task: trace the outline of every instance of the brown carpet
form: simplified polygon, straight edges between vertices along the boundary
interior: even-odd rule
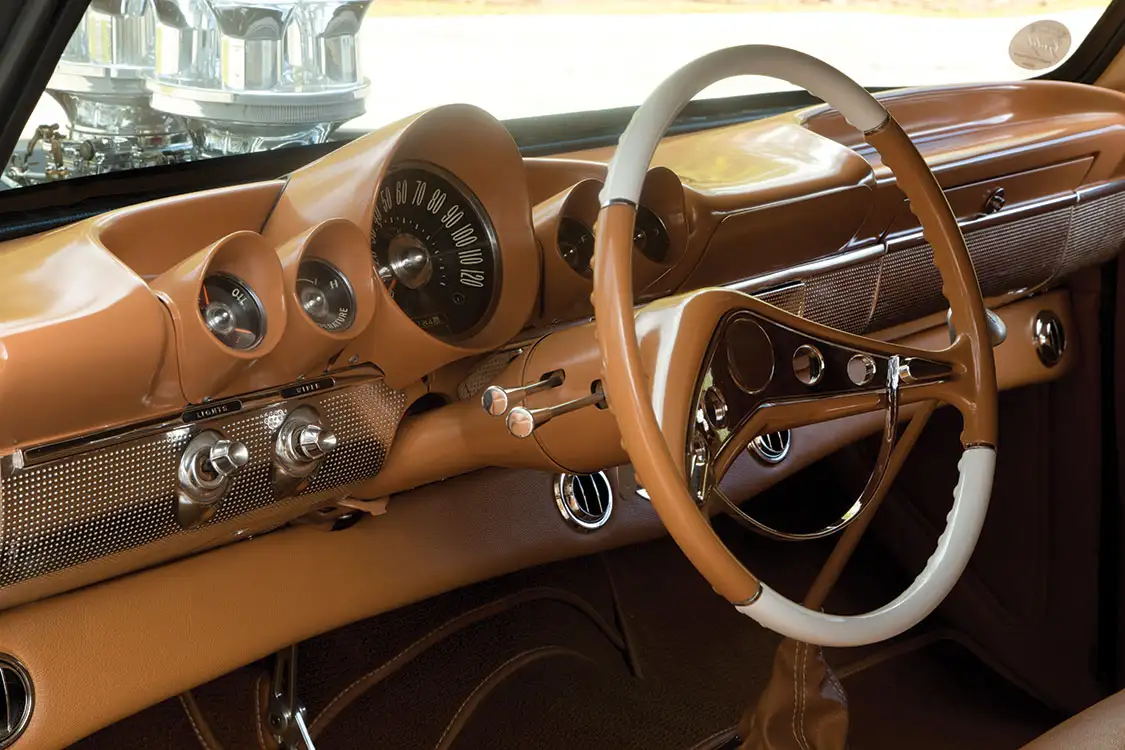
[[[600,555],[544,566],[459,590],[319,636],[300,645],[298,691],[312,719],[327,715],[314,725],[319,750],[363,748],[488,750],[603,748],[687,749],[733,725],[766,683],[778,637],[745,618],[716,595],[670,541],[664,540]],[[1041,708],[992,674],[959,646],[941,643],[879,662],[880,647],[829,653],[834,666],[872,664],[845,679],[853,711],[853,747],[859,750],[894,748],[1015,748],[1054,722]],[[717,525],[726,542],[763,578],[788,595],[799,597],[814,576],[831,542],[798,545],[764,540],[723,519]],[[254,664],[193,691],[212,729],[226,750],[260,747],[255,722],[255,687],[269,665]],[[108,728],[75,746],[81,750],[200,747],[178,701],[168,701]],[[878,550],[862,545],[829,603],[830,609],[849,614],[887,602],[905,585]]]

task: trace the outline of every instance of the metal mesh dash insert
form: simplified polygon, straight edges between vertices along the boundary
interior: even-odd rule
[[[0,480],[0,588],[142,546],[184,531],[177,524],[174,515],[179,457],[193,435],[204,429],[216,429],[248,446],[251,459],[234,477],[211,523],[238,517],[290,498],[275,496],[270,478],[275,433],[291,409],[301,405],[313,405],[339,437],[339,448],[327,457],[302,494],[308,495],[374,476],[382,466],[405,405],[405,394],[374,380],[139,437],[96,449],[17,469],[7,462]]]

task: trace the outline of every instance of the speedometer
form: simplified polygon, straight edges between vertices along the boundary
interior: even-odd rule
[[[377,192],[371,236],[371,250],[377,274],[399,306],[421,328],[440,338],[455,339],[473,334],[486,323],[495,305],[501,269],[492,227],[487,215],[473,194],[453,177],[430,167],[411,166],[389,172]]]

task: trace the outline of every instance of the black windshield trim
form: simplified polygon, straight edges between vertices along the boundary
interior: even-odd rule
[[[1125,0],[1114,0],[1108,6],[1077,50],[1057,68],[1038,78],[1046,80],[1070,81],[1089,84],[1094,84],[1125,45]]]

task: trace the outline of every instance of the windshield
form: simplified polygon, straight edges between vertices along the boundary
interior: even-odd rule
[[[367,131],[435,105],[468,101],[504,120],[638,105],[652,88],[681,65],[709,51],[738,44],[765,43],[789,46],[825,59],[867,87],[930,85],[1021,79],[1040,75],[1062,64],[1084,40],[1108,5],[1108,0],[1076,0],[1047,7],[1043,0],[678,0],[186,0],[93,0],[0,178],[0,187],[10,188],[75,177],[323,142],[341,131]],[[787,84],[764,77],[724,80],[701,95],[719,97],[787,90]]]

